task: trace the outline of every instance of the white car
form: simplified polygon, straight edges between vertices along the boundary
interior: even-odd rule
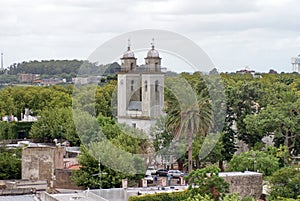
[[[150,175],[145,175],[144,180],[145,180],[149,183],[152,183],[153,181],[153,177]]]
[[[181,171],[177,170],[170,170],[168,171],[168,175],[169,175],[173,177],[179,177],[183,175]]]
[[[147,169],[145,176],[146,175],[155,175],[156,174],[156,170],[153,166],[149,166]]]

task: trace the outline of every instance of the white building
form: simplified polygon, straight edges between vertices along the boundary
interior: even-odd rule
[[[161,59],[159,56],[159,52],[154,48],[154,44],[152,44],[152,48],[149,50],[145,59],[145,64],[139,67],[136,62],[137,60],[134,55],[134,52],[130,50],[130,45],[128,45],[128,50],[123,55],[121,59],[121,70],[118,74],[118,123],[124,123],[130,126],[141,129],[146,132],[149,132],[150,128],[155,125],[156,119],[163,114],[164,96],[164,73],[161,72]]]
[[[292,67],[292,71],[295,72],[296,72],[300,73],[300,55],[299,55],[296,57],[291,58]]]

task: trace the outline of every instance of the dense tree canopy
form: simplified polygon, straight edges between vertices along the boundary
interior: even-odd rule
[[[73,179],[77,185],[85,187],[95,188],[99,188],[100,182],[102,188],[119,187],[121,186],[121,180],[126,178],[135,180],[134,179],[144,176],[146,169],[143,159],[144,159],[137,154],[143,154],[147,155],[147,151],[149,146],[146,138],[140,135],[144,135],[141,131],[118,124],[110,117],[105,117],[100,115],[97,119],[98,121],[98,126],[101,130],[98,129],[97,133],[92,134],[99,137],[92,137],[92,140],[86,141],[84,147],[81,148],[82,152],[81,156],[79,158],[79,162],[82,167],[79,171],[74,172]],[[98,175],[100,170],[107,173],[101,177]],[[90,118],[89,123],[94,122],[94,120]],[[98,163],[100,158],[100,168]],[[90,132],[87,133],[89,136]]]
[[[274,173],[271,177],[270,181],[272,190],[270,194],[270,200],[279,200],[280,196],[282,198],[294,198],[294,199],[298,198],[299,195],[300,197],[300,173],[299,169],[294,168],[290,167],[286,167],[274,172]]]
[[[166,76],[165,83],[165,104],[166,120],[153,131],[154,143],[150,146],[146,140],[141,140],[134,137],[140,133],[117,124],[113,118],[116,114],[116,87],[117,83],[113,74],[110,79],[103,79],[99,86],[93,85],[82,86],[84,93],[70,85],[45,87],[31,86],[2,86],[0,93],[0,117],[15,115],[19,120],[26,107],[30,109],[30,114],[39,117],[38,121],[34,123],[24,124],[20,122],[0,122],[0,139],[27,138],[30,129],[30,137],[39,139],[41,141],[51,141],[55,138],[70,141],[74,146],[82,143],[89,144],[95,153],[111,143],[115,147],[110,154],[116,156],[125,152],[134,153],[145,153],[147,148],[159,151],[166,147],[175,139],[194,139],[190,143],[189,150],[184,149],[180,160],[186,162],[188,158],[195,162],[193,167],[200,167],[205,164],[220,162],[222,168],[223,161],[229,162],[230,168],[236,167],[232,170],[258,170],[269,176],[280,167],[289,166],[291,156],[297,156],[300,152],[300,120],[299,116],[300,110],[300,75],[296,73],[268,74],[262,74],[253,77],[251,74],[221,73],[221,80],[213,70],[209,75],[182,73],[178,76]],[[0,78],[15,80],[17,73],[44,73],[48,75],[72,74],[77,73],[79,68],[83,66],[81,72],[84,76],[95,71],[95,65],[74,60],[69,62],[47,61],[39,62],[35,61],[12,65],[7,76],[1,74]],[[211,133],[219,134],[220,139],[211,143],[210,155],[204,158],[198,155],[204,140]],[[250,151],[237,156],[233,156],[237,148],[235,142],[236,138],[245,142]],[[274,147],[265,148],[262,142],[263,137],[274,136]],[[108,67],[107,72],[114,73],[118,70],[118,64],[101,67]],[[123,155],[128,161],[122,161],[124,167],[128,165],[129,157]],[[225,91],[226,97],[216,98]],[[82,109],[87,113],[76,113],[78,109]],[[105,136],[108,141],[100,140]],[[176,147],[176,151],[183,151]],[[75,100],[74,95],[79,95]],[[168,149],[165,154],[170,154]],[[42,62],[45,68],[41,68]],[[135,158],[138,162],[141,158]],[[192,134],[197,137],[191,138]],[[129,167],[135,169],[140,167]]]
[[[79,186],[95,189],[96,188],[120,188],[122,185],[122,179],[134,178],[133,177],[133,175],[121,173],[109,167],[105,166],[100,162],[100,164],[99,165],[99,160],[89,153],[87,149],[83,147],[81,147],[81,154],[79,157],[79,162],[82,167],[78,171],[74,171],[72,175],[72,180]]]
[[[14,150],[6,150],[5,148],[1,147],[0,148],[0,180],[19,179],[21,178],[21,151],[20,149]]]
[[[35,123],[33,125],[30,132],[30,136],[31,138],[40,139],[44,141],[50,142],[56,139],[60,141],[67,140],[73,145],[79,145],[79,140],[73,120],[73,116],[71,108],[55,108],[47,109],[43,110],[42,114],[38,121]]]
[[[75,78],[78,72],[82,75],[92,74],[93,75],[102,75],[113,74],[118,72],[120,66],[116,62],[111,64],[105,65],[96,65],[95,63],[91,63],[87,61],[77,60],[45,60],[39,61],[33,60],[35,61],[25,61],[21,63],[15,63],[9,66],[9,67],[6,71],[7,74],[12,75],[16,75],[21,73],[47,75],[51,76],[56,75],[70,75]]]
[[[16,116],[20,121],[22,112],[24,115],[25,108],[29,108],[31,112],[31,115],[40,115],[42,110],[46,108],[59,108],[71,106],[71,94],[72,90],[71,86],[63,87],[64,86],[41,87],[36,87],[33,86],[29,87],[7,87],[1,90],[0,91],[0,116],[8,115],[12,115]]]
[[[262,172],[265,176],[269,176],[270,175],[274,172],[279,169],[279,158],[276,157],[266,152],[259,151],[255,151],[251,150],[252,151],[242,153],[239,155],[234,155],[230,162],[229,163],[229,170],[232,171],[255,171]]]

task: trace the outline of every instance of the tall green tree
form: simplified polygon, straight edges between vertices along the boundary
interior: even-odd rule
[[[217,142],[216,144],[215,139],[207,138],[199,135],[195,137],[193,141],[193,159],[196,163],[196,168],[201,168],[201,166],[205,166],[212,163],[214,164],[218,162],[219,161],[223,160],[223,156],[222,153],[224,149],[224,148],[220,138]],[[201,158],[201,155],[199,155],[201,148],[202,150],[204,146],[208,147],[213,147],[208,155],[203,158]],[[204,141],[207,144],[205,145],[204,145]]]
[[[115,81],[111,81],[101,86],[103,87],[97,87],[95,95],[95,111],[97,117],[100,114],[104,116],[108,116],[113,117],[111,116],[116,115],[116,102],[111,102],[114,100],[116,101],[116,97],[113,96],[116,91],[117,82]]]
[[[244,119],[249,135],[257,137],[259,139],[266,135],[274,134],[274,139],[276,147],[278,147],[281,145],[288,147],[289,151],[292,155],[298,155],[300,152],[299,144],[300,142],[300,112],[299,101],[297,98],[293,98],[293,101],[289,101],[278,103],[275,105],[269,105],[257,115],[249,115]]]
[[[47,108],[41,112],[41,116],[38,120],[38,121],[33,124],[31,129],[30,132],[30,137],[33,138],[40,139],[40,141],[49,141],[53,142],[54,139],[57,139],[61,141],[63,140],[67,140],[73,145],[79,145],[80,142],[76,130],[73,119],[73,114],[71,108]]]
[[[192,147],[193,139],[194,135],[201,135],[205,136],[208,132],[212,125],[212,113],[210,100],[203,94],[198,94],[192,89],[190,84],[184,79],[179,78],[179,79],[170,80],[170,82],[165,82],[168,87],[173,90],[177,99],[177,105],[173,105],[174,101],[170,105],[167,110],[168,116],[167,124],[169,129],[174,133],[175,139],[184,139],[187,141],[188,153],[188,172],[192,171],[193,167],[193,153]]]
[[[132,175],[122,173],[103,165],[100,158],[100,161],[93,156],[86,148],[82,146],[81,149],[81,153],[79,157],[79,163],[81,166],[80,170],[76,170],[72,172],[72,179],[75,183],[76,185],[81,186],[87,188],[95,189],[96,188],[120,188],[122,185],[122,179],[126,179],[127,178],[132,177]]]

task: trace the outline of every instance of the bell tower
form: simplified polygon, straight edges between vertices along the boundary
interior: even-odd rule
[[[161,72],[161,58],[159,57],[159,53],[155,48],[154,44],[154,40],[153,38],[151,45],[151,49],[148,51],[147,56],[145,59],[146,68],[145,72],[141,75],[142,77],[143,88],[142,91],[142,101],[143,115],[148,116],[152,118],[157,118],[163,114],[164,98],[164,73]]]
[[[128,43],[128,47],[121,60],[121,72],[118,73],[118,123],[124,123],[130,126],[138,128],[147,132],[149,132],[151,127],[155,126],[156,120],[159,117],[163,114],[164,98],[164,73],[161,72],[161,59],[159,56],[159,52],[154,48],[154,39],[151,44],[151,49],[147,52],[147,56],[145,59],[145,63],[144,67],[137,66],[134,54],[130,49],[130,43]]]

